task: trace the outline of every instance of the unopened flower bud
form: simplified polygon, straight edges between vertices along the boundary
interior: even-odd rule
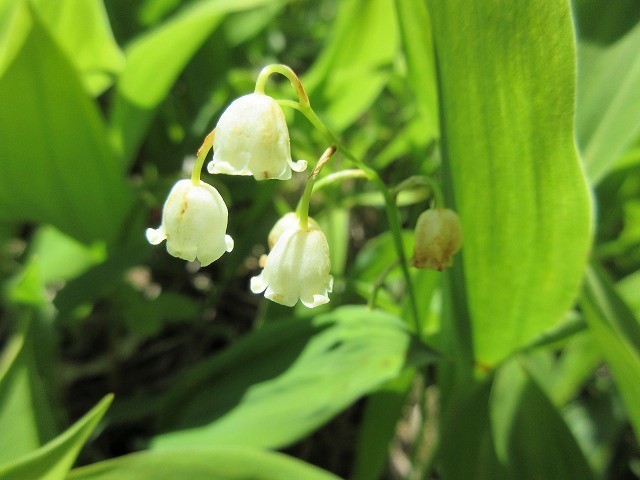
[[[174,185],[163,207],[162,223],[158,229],[149,228],[146,232],[146,238],[151,244],[156,245],[166,239],[168,254],[189,261],[199,260],[202,266],[207,266],[222,256],[225,251],[230,252],[233,248],[234,243],[231,237],[226,234],[228,219],[228,211],[223,199],[215,188],[203,182],[195,185],[189,180],[180,180]]]
[[[213,159],[207,166],[208,172],[235,175],[253,175],[256,180],[274,179],[287,180],[291,178],[291,169],[299,173],[307,168],[307,162],[303,160],[294,163],[291,158],[289,134],[283,111],[279,104],[270,96],[259,93],[253,93],[241,97],[232,102],[219,119],[213,145],[214,154]]]
[[[298,227],[300,221],[299,218],[295,212],[289,212],[279,219],[272,228],[268,236],[268,243],[270,251],[273,248],[283,232],[289,229]],[[321,229],[320,228],[316,221],[312,218],[308,216],[308,224],[309,228]]]
[[[460,250],[462,242],[462,228],[458,215],[450,209],[436,208],[423,212],[418,219],[415,230],[415,240],[414,255],[412,263],[416,268],[437,270],[441,271],[451,266],[453,262],[453,255]]]
[[[329,247],[325,236],[320,229],[311,227],[303,228],[298,225],[282,232],[272,250],[268,255],[261,275],[251,278],[250,288],[255,293],[265,292],[265,297],[277,303],[291,307],[295,305],[299,299],[305,306],[312,308],[329,302],[328,294],[333,290],[333,277],[329,274],[330,268]]]

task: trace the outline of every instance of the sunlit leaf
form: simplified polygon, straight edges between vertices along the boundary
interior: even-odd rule
[[[503,0],[490,1],[430,0],[439,73],[442,143],[445,184],[451,206],[458,211],[463,225],[464,242],[459,261],[454,266],[465,285],[465,298],[453,298],[456,303],[466,302],[470,322],[459,335],[470,335],[477,361],[486,366],[494,365],[560,320],[575,299],[586,261],[590,242],[590,197],[576,152],[573,132],[575,93],[575,49],[569,5],[564,0],[535,0],[515,5]]]
[[[31,241],[29,253],[37,258],[41,273],[43,283],[47,284],[53,281],[68,280],[76,277],[106,258],[105,244],[98,242],[90,246],[82,244],[49,225],[45,225],[38,230]]]
[[[218,446],[208,447],[199,446],[195,448],[158,452],[153,451],[133,454],[73,470],[66,479],[71,480],[171,480],[181,478],[192,480],[273,480],[279,479],[312,480],[340,480],[336,476],[298,460],[279,453],[262,451],[255,448]]]
[[[114,39],[102,0],[61,0],[57,1],[41,0],[30,0],[35,6],[40,18],[82,75],[82,79],[89,92],[95,95],[99,94],[112,84],[114,76],[124,67],[124,56]]]
[[[0,364],[0,432],[0,465],[15,459],[36,449],[55,435],[55,426],[53,422],[53,412],[46,396],[41,378],[39,378],[35,363],[32,340],[27,337],[30,322],[24,322],[21,330],[16,332],[6,345]]]
[[[33,18],[33,25],[21,49],[0,79],[0,156],[3,160],[0,181],[0,219],[7,221],[33,221],[49,223],[85,243],[99,238],[112,240],[118,233],[131,202],[131,195],[128,187],[118,170],[114,153],[108,144],[106,130],[96,106],[84,91],[76,71],[43,27]]]
[[[109,394],[91,410],[62,434],[38,449],[13,461],[0,466],[0,480],[8,480],[64,480],[72,466],[80,450],[89,436],[105,413],[111,403],[113,396]]]
[[[399,374],[404,365],[409,346],[409,336],[402,321],[390,315],[351,305],[314,318],[285,321],[266,327],[238,342],[221,355],[185,374],[173,390],[163,411],[163,426],[173,431],[155,437],[152,443],[154,448],[168,449],[182,446],[211,445],[243,445],[267,447],[280,447],[299,439],[326,421],[359,397]]]

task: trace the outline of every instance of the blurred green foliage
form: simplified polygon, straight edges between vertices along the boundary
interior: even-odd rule
[[[0,0],[0,389],[0,479],[333,479],[338,478],[611,479],[640,477],[640,83],[640,5],[635,1],[537,0],[516,4],[502,0],[109,0]],[[189,175],[195,152],[231,100],[252,91],[260,68],[272,63],[286,63],[298,73],[317,113],[359,159],[376,170],[390,190],[412,175],[427,176],[441,185],[448,205],[461,215],[464,247],[447,273],[411,270],[409,286],[398,263],[391,230],[397,227],[405,253],[412,254],[415,220],[432,203],[433,191],[418,186],[397,195],[398,225],[389,225],[383,194],[362,177],[328,185],[312,196],[311,211],[328,238],[335,285],[330,304],[314,309],[281,307],[248,292],[248,279],[257,273],[269,230],[279,217],[294,208],[304,187],[305,173],[285,182],[203,174],[203,179],[218,189],[229,207],[235,250],[206,268],[178,260],[144,242],[144,229],[160,223],[161,205],[174,182]],[[328,145],[300,114],[286,109],[293,155],[314,162]],[[288,82],[270,81],[266,91],[276,98],[295,98]],[[340,150],[323,170],[323,175],[354,167]],[[415,331],[408,288],[414,290],[421,331]]]

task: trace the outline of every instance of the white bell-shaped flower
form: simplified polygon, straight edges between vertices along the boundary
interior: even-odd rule
[[[291,158],[289,134],[283,111],[279,104],[267,94],[253,93],[241,97],[232,102],[219,118],[213,144],[213,159],[207,166],[208,172],[236,175],[253,175],[256,180],[274,179],[287,180],[291,178],[291,170],[298,172],[305,171],[308,162],[301,160],[294,163]]]
[[[180,180],[174,185],[163,207],[162,223],[158,229],[146,229],[146,238],[151,244],[156,245],[166,239],[168,254],[189,261],[199,260],[202,266],[207,266],[222,256],[225,251],[229,252],[233,249],[234,243],[231,237],[226,234],[228,219],[228,210],[219,192],[212,186],[200,181],[198,185],[194,185],[191,180]]]
[[[287,230],[298,227],[300,222],[299,218],[295,212],[289,212],[279,219],[272,228],[268,236],[268,241],[269,249],[272,250],[280,236]],[[309,228],[321,229],[318,224],[313,218],[309,217],[308,216],[308,224]]]
[[[265,297],[277,303],[291,307],[295,305],[299,299],[305,306],[312,308],[329,302],[328,294],[333,290],[333,278],[329,273],[331,265],[329,255],[329,249],[326,237],[320,229],[311,227],[304,228],[298,225],[282,232],[274,246],[272,251],[268,254],[264,268],[260,275],[252,278],[250,284],[251,290],[255,293],[265,292]]]

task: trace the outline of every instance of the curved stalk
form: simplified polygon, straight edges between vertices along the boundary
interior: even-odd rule
[[[194,164],[191,176],[191,180],[194,185],[199,185],[200,181],[201,171],[205,160],[208,154],[212,147],[215,134],[215,128],[205,138],[202,144],[198,150],[196,156],[196,160]]]
[[[414,326],[418,335],[421,333],[421,324],[419,316],[413,287],[402,240],[400,219],[395,201],[390,191],[375,170],[368,166],[342,145],[338,137],[331,132],[322,122],[310,106],[298,105],[297,108],[324,137],[330,143],[332,143],[367,176],[378,188],[382,194],[384,199],[386,213],[395,247],[407,288],[413,319]]]

